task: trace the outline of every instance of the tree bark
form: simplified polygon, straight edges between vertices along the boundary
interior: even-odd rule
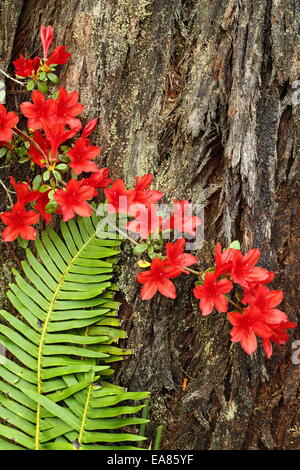
[[[69,91],[79,89],[81,101],[86,105],[85,118],[100,116],[95,142],[103,147],[99,163],[110,168],[113,177],[123,177],[131,185],[135,176],[151,172],[155,177],[155,187],[165,193],[165,202],[184,198],[205,206],[205,242],[197,254],[204,269],[210,265],[216,240],[225,245],[238,238],[245,250],[256,246],[262,250],[261,265],[276,272],[275,288],[283,289],[285,296],[283,307],[293,321],[299,321],[300,223],[299,195],[299,104],[300,46],[299,41],[300,5],[297,0],[74,0],[60,0],[1,0],[0,54],[2,69],[20,54],[31,56],[36,53],[40,24],[53,24],[56,34],[56,44],[67,44],[72,56],[68,65],[61,69],[61,82]],[[129,336],[128,343],[135,351],[135,356],[121,365],[118,374],[118,382],[132,389],[152,390],[151,409],[152,429],[161,424],[165,425],[162,449],[294,449],[300,447],[299,388],[299,365],[292,363],[291,342],[298,337],[294,330],[285,350],[277,348],[270,361],[259,351],[249,358],[240,347],[229,340],[229,324],[222,314],[200,317],[197,303],[191,294],[194,280],[190,275],[177,285],[178,295],[175,302],[164,298],[141,302],[135,277],[137,270],[126,249],[118,280],[123,290],[121,314]],[[3,288],[10,277],[8,268],[12,263],[12,248],[2,246]],[[16,84],[6,80],[7,105],[14,107],[25,97],[14,92]],[[1,169],[1,180],[11,173],[23,178],[29,173],[26,167],[19,168],[13,162],[9,168]],[[4,190],[1,199],[2,211],[7,202]],[[181,388],[184,377],[188,379],[186,392]]]

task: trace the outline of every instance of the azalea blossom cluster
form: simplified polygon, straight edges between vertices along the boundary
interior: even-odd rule
[[[151,300],[158,292],[168,298],[175,299],[177,295],[174,279],[180,276],[192,275],[198,277],[193,292],[196,299],[200,300],[200,310],[203,316],[210,315],[214,310],[226,315],[231,325],[231,341],[240,343],[245,352],[251,355],[257,348],[257,337],[261,338],[265,353],[268,358],[272,355],[272,343],[283,345],[288,341],[287,330],[296,326],[278,307],[283,297],[282,291],[270,289],[267,285],[274,279],[274,273],[256,265],[260,256],[259,249],[251,249],[244,256],[236,240],[224,251],[218,242],[216,246],[214,265],[202,272],[194,266],[200,262],[195,255],[187,252],[187,239],[195,238],[202,221],[198,216],[193,215],[192,206],[187,200],[175,200],[172,210],[167,216],[163,216],[158,203],[164,196],[162,192],[151,188],[153,177],[150,173],[136,178],[133,188],[128,188],[122,179],[111,180],[108,168],[99,168],[95,161],[102,148],[91,144],[90,137],[98,123],[96,118],[83,125],[78,116],[85,110],[77,91],[69,92],[61,86],[46,97],[49,88],[41,85],[49,79],[55,86],[59,78],[52,76],[56,66],[66,63],[70,55],[64,46],[59,46],[49,55],[49,49],[53,40],[53,30],[51,26],[41,26],[41,37],[44,58],[26,59],[22,56],[14,62],[17,77],[29,79],[32,100],[20,104],[20,112],[27,120],[27,130],[18,129],[19,115],[0,104],[0,155],[8,151],[22,156],[22,161],[26,161],[37,174],[32,181],[18,182],[11,175],[10,182],[16,193],[16,200],[11,209],[0,214],[0,218],[6,226],[1,235],[5,242],[36,239],[36,231],[34,227],[40,218],[49,224],[54,214],[60,214],[66,222],[77,215],[88,218],[92,213],[91,201],[102,188],[108,213],[119,217],[117,231],[134,243],[133,253],[139,256],[138,266],[145,269],[137,274],[137,280],[141,285],[141,299]]]
[[[257,350],[257,336],[261,338],[265,353],[268,358],[272,355],[272,342],[281,345],[285,344],[288,339],[286,330],[296,327],[295,323],[288,321],[288,316],[276,307],[284,300],[282,291],[269,289],[266,285],[274,279],[274,273],[263,268],[256,266],[260,256],[260,250],[252,249],[243,255],[237,242],[233,242],[232,246],[222,252],[220,243],[216,244],[215,261],[215,267],[207,271],[202,279],[194,289],[195,298],[200,299],[200,309],[204,316],[208,315],[214,310],[224,313],[228,312],[229,301],[236,309],[228,313],[227,318],[233,326],[231,330],[231,341],[240,343],[244,350],[250,355]],[[228,295],[235,287],[239,289],[237,296],[239,304],[231,301]]]
[[[203,316],[209,315],[214,311],[227,314],[227,318],[231,324],[231,341],[240,343],[242,347],[249,355],[255,352],[258,346],[257,337],[261,338],[266,357],[270,358],[272,354],[272,344],[284,345],[288,339],[287,329],[296,327],[296,323],[289,321],[287,314],[276,308],[283,300],[283,291],[269,289],[266,285],[274,279],[274,273],[256,265],[260,257],[260,249],[251,249],[244,256],[240,249],[239,242],[235,241],[223,252],[220,243],[216,245],[214,266],[200,272],[189,268],[200,262],[197,257],[185,251],[186,239],[182,237],[163,246],[164,231],[174,230],[175,239],[178,233],[195,236],[196,229],[202,223],[198,217],[190,215],[188,201],[174,201],[174,211],[167,220],[163,220],[156,205],[151,202],[162,197],[159,193],[149,190],[148,184],[151,180],[151,174],[136,179],[136,187],[131,191],[126,190],[124,181],[120,180],[104,190],[106,198],[111,205],[111,209],[123,214],[125,209],[120,207],[120,200],[127,197],[130,201],[126,213],[135,217],[124,226],[131,231],[139,234],[141,239],[147,239],[146,243],[138,244],[134,251],[138,254],[146,253],[146,259],[140,261],[139,266],[150,268],[137,274],[138,283],[142,284],[141,297],[144,301],[152,299],[157,292],[168,298],[175,299],[177,295],[173,280],[181,275],[193,274],[199,278],[193,291],[195,298],[200,300],[200,310]],[[235,291],[237,303],[227,295]],[[229,306],[234,306],[233,310],[229,312]],[[155,244],[152,244],[153,235]]]
[[[43,51],[43,58],[37,56],[32,59],[28,59],[20,55],[20,58],[13,62],[15,70],[16,77],[26,80],[24,82],[28,90],[32,90],[36,88],[45,93],[48,89],[47,82],[58,83],[58,77],[55,73],[57,65],[65,64],[68,61],[70,54],[65,46],[58,45],[49,56],[49,49],[53,41],[54,35],[52,26],[41,26],[40,35]]]
[[[23,157],[38,174],[32,181],[16,182],[12,176],[9,181],[16,191],[17,199],[11,210],[0,214],[0,218],[7,226],[2,233],[3,241],[10,242],[18,238],[30,241],[37,236],[33,226],[41,218],[50,223],[53,213],[62,214],[64,221],[70,220],[77,214],[83,216],[90,216],[93,210],[88,201],[98,194],[98,190],[108,185],[111,181],[107,167],[100,169],[94,161],[101,151],[100,147],[91,145],[89,137],[97,126],[97,119],[90,120],[84,127],[78,117],[84,110],[84,105],[78,102],[79,96],[77,91],[69,92],[61,87],[48,98],[39,88],[32,92],[31,101],[20,104],[20,111],[27,120],[28,131],[22,131],[16,127],[20,118],[14,111],[7,111],[4,105],[0,104],[0,148],[18,154],[20,149]],[[17,75],[38,80],[38,74],[33,66],[36,62],[44,71],[53,64],[64,64],[70,55],[64,46],[57,46],[48,59],[48,51],[53,39],[53,30],[51,26],[41,26],[41,36],[44,58],[26,59],[22,57],[14,63]],[[74,145],[69,141],[77,136]]]

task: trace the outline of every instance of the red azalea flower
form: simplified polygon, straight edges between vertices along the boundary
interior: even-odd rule
[[[223,251],[221,246],[220,243],[216,243],[215,260],[216,266],[215,273],[216,277],[218,277],[226,273],[230,273],[232,265],[232,260],[233,254],[235,250],[231,248],[229,248]]]
[[[80,182],[75,179],[71,179],[66,186],[66,190],[57,190],[54,195],[55,200],[59,204],[59,208],[63,215],[63,220],[67,221],[75,216],[75,213],[83,217],[88,217],[92,214],[92,209],[86,201],[92,198],[94,195],[95,188],[86,186],[80,184]]]
[[[175,199],[174,202],[174,211],[168,221],[164,223],[162,228],[163,230],[172,229],[176,230],[182,233],[186,233],[195,236],[196,229],[202,222],[200,218],[191,215],[192,211],[192,206],[187,200],[179,201]]]
[[[150,173],[141,177],[135,177],[136,184],[133,190],[135,191],[135,195],[133,203],[137,203],[149,206],[149,205],[157,203],[163,196],[161,192],[154,190],[149,189],[152,182],[153,177]]]
[[[77,91],[74,91],[69,93],[62,87],[60,87],[58,96],[57,101],[57,119],[59,123],[68,124],[72,128],[76,128],[80,129],[82,126],[80,120],[74,117],[79,114],[84,110],[84,106],[78,102],[79,94]]]
[[[3,231],[2,234],[3,239],[6,243],[14,240],[20,235],[23,239],[27,240],[31,240],[35,239],[36,235],[36,231],[31,225],[36,223],[39,218],[39,214],[33,211],[26,211],[25,207],[18,201],[13,207],[11,211],[3,212],[5,213],[0,214],[0,217],[7,226]]]
[[[66,49],[66,46],[57,46],[51,54],[46,63],[47,66],[54,65],[58,65],[65,64],[71,55]]]
[[[121,179],[118,179],[113,182],[112,188],[105,188],[104,191],[105,196],[108,202],[108,212],[117,212],[123,214],[127,214],[129,208],[133,201],[135,194],[133,190],[126,190],[125,182]]]
[[[242,347],[245,351],[249,355],[253,353],[257,348],[257,341],[256,334],[263,338],[268,338],[272,335],[272,331],[268,325],[263,322],[260,318],[260,312],[254,307],[248,307],[243,314],[236,312],[231,312],[228,314],[228,318],[233,327],[231,331],[231,341],[236,342],[240,342]]]
[[[283,312],[275,308],[278,305],[282,302],[283,296],[282,291],[278,290],[271,290],[263,285],[259,285],[256,289],[251,300],[251,305],[259,308],[261,317],[266,323],[271,324],[278,324],[282,322],[286,322],[288,319],[287,315]]]
[[[67,140],[75,136],[79,129],[78,128],[74,128],[68,131],[63,124],[51,124],[44,120],[42,120],[43,128],[45,132],[46,137],[51,144],[51,158],[53,162],[56,158],[57,151],[60,145]]]
[[[263,268],[255,267],[255,263],[256,264],[260,256],[260,249],[250,249],[247,254],[243,255],[239,250],[235,250],[233,254],[232,260],[232,264],[231,277],[234,282],[239,284],[246,289],[249,289],[251,284],[249,284],[254,282],[258,283],[262,283],[269,282],[270,276],[270,272]]]
[[[270,358],[272,355],[272,348],[271,341],[272,341],[277,344],[285,344],[288,340],[288,335],[286,331],[288,329],[295,328],[298,324],[293,322],[288,321],[284,321],[277,325],[273,325],[271,326],[272,334],[269,338],[264,338],[263,341],[263,347],[267,358]]]
[[[36,201],[38,197],[38,191],[32,191],[27,183],[22,183],[24,182],[17,183],[13,177],[11,175],[10,180],[10,182],[16,191],[17,195],[18,201],[20,204],[25,206],[28,202]]]
[[[143,284],[141,292],[141,298],[144,300],[148,300],[152,298],[158,290],[164,297],[172,298],[176,298],[176,289],[174,285],[170,280],[170,278],[175,278],[178,274],[178,270],[171,267],[166,266],[165,262],[159,258],[155,258],[152,262],[149,270],[142,272],[137,275],[137,279],[139,283]]]
[[[21,77],[26,78],[32,76],[36,76],[38,68],[39,68],[40,64],[40,58],[38,57],[33,58],[35,59],[27,59],[20,55],[20,58],[16,60],[13,62],[15,70],[15,74]]]
[[[42,151],[43,151],[47,158],[49,158],[49,153],[51,149],[51,143],[42,135],[40,131],[35,131],[33,137],[34,142],[39,146]],[[42,168],[43,167],[45,167],[45,157],[41,151],[34,145],[31,142],[28,152],[33,162]]]
[[[217,282],[215,274],[211,272],[207,272],[204,279],[204,284],[196,286],[193,292],[195,297],[200,300],[200,308],[203,316],[209,315],[212,311],[214,306],[217,311],[222,312],[227,312],[228,308],[228,302],[224,294],[226,294],[232,290],[233,286],[232,282],[226,279],[223,279]]]
[[[149,208],[141,204],[132,204],[129,210],[129,214],[136,218],[125,225],[127,229],[132,232],[138,233],[142,239],[147,239],[149,235],[155,233],[159,231],[161,227],[161,217],[157,213],[157,207],[152,204]]]
[[[165,263],[177,269],[179,274],[182,272],[188,274],[188,272],[184,268],[192,265],[198,262],[198,258],[190,254],[184,252],[184,248],[186,243],[185,239],[181,238],[174,243],[166,243],[166,253],[167,257]]]
[[[53,40],[53,27],[51,26],[46,26],[42,25],[40,31],[40,36],[43,48],[44,61],[45,60],[47,60],[48,55],[48,51],[51,44]]]
[[[137,191],[143,191],[149,189],[153,179],[153,175],[151,174],[147,174],[141,177],[136,176],[135,178],[136,182],[136,185],[134,189]]]
[[[83,172],[94,172],[98,170],[98,166],[94,162],[90,161],[94,159],[99,155],[101,149],[102,148],[90,145],[88,139],[80,137],[76,142],[73,148],[69,150],[67,154],[70,159],[70,166],[73,170],[77,176]]]
[[[98,122],[98,118],[95,118],[90,121],[85,125],[81,135],[82,138],[86,138],[93,133]]]
[[[91,186],[98,189],[99,188],[103,188],[107,186],[111,183],[112,179],[108,177],[109,173],[109,169],[107,168],[103,168],[99,170],[94,172],[93,172],[91,176],[87,178],[82,178],[80,182],[82,185],[86,185]]]
[[[44,94],[37,90],[32,92],[32,99],[33,103],[29,102],[25,102],[20,105],[20,109],[24,116],[28,118],[28,128],[35,130],[43,128],[44,121],[53,120],[55,115],[56,107],[56,102],[52,99],[46,100]]]
[[[269,273],[268,277],[266,277],[264,281],[260,282],[249,282],[247,287],[248,288],[244,287],[244,296],[243,294],[242,302],[244,305],[252,303],[255,299],[255,293],[257,289],[257,288],[263,284],[267,284],[271,282],[274,278],[274,272],[269,271],[268,273]]]
[[[38,194],[37,202],[35,206],[35,208],[40,214],[43,219],[48,223],[52,220],[52,214],[46,212],[46,207],[47,205],[50,201],[48,195],[50,191],[51,190],[44,192],[43,193],[38,191],[37,190]]]
[[[98,195],[98,193],[95,187],[91,184],[89,184],[88,179],[89,178],[82,178],[79,182],[81,187],[87,187],[93,190],[92,197],[94,197]]]
[[[13,134],[11,129],[16,126],[19,120],[19,117],[13,112],[7,112],[6,108],[1,104],[0,105],[0,141],[9,142],[11,139]]]

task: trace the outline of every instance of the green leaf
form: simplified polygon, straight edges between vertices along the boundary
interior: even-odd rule
[[[52,171],[54,178],[55,176],[56,181],[58,182],[62,181],[62,176],[59,171],[53,170],[53,173]]]
[[[51,186],[43,184],[43,186],[42,184],[39,188],[39,190],[41,193],[49,191],[51,188]]]
[[[50,81],[55,84],[59,82],[59,79],[57,75],[53,73],[48,73],[47,75]]]
[[[60,418],[64,422],[74,429],[78,429],[80,422],[77,417],[73,415],[70,411],[63,407],[58,405],[48,398],[31,390],[24,388],[23,392],[39,404],[43,406],[43,408],[50,412],[51,414]]]
[[[68,169],[68,166],[66,164],[62,163],[61,163],[57,165],[56,168],[58,170],[64,171]]]
[[[7,161],[11,161],[13,156],[12,152],[9,150],[6,152],[6,156],[5,156]]]
[[[14,429],[13,432],[13,440],[18,444],[22,445],[28,449],[34,449],[34,442],[32,438],[26,434],[17,430],[18,429]],[[12,428],[7,426],[0,424],[0,435],[8,439],[12,439]]]
[[[11,443],[1,438],[0,439],[0,450],[26,450],[22,447]]]
[[[28,81],[26,85],[27,90],[31,91],[34,90],[36,84],[34,80],[32,80],[32,79]]]
[[[148,244],[146,243],[142,243],[144,244],[139,244],[134,246],[133,251],[134,254],[139,255],[143,253],[148,249]]]
[[[27,248],[29,241],[24,239],[19,236],[18,235],[17,241],[19,246],[25,249]]]
[[[40,92],[44,94],[46,94],[48,90],[48,88],[47,84],[43,81],[39,81],[41,80],[37,81],[37,87]]]
[[[84,443],[99,442],[114,442],[135,441],[142,441],[147,439],[145,437],[134,434],[120,433],[107,433],[97,432],[93,431],[95,432],[85,432],[83,436],[83,441]]]
[[[235,249],[240,250],[241,248],[240,244],[238,240],[236,240],[232,242],[231,243],[229,246],[229,248],[231,248]]]
[[[21,158],[17,161],[21,164],[27,163],[28,161],[27,157],[23,157]]]
[[[41,72],[38,74],[38,78],[43,81],[47,80],[47,76],[45,72]]]
[[[55,200],[51,200],[46,206],[45,209],[47,213],[54,213],[56,210],[58,206],[57,202]]]
[[[157,253],[155,252],[153,247],[152,246],[148,248],[148,254],[151,259],[155,259],[153,258],[157,257]]]
[[[64,154],[60,154],[59,157],[59,159],[61,162],[68,163],[70,162],[70,158],[66,155]]]
[[[37,177],[36,175],[32,182],[32,189],[34,190],[38,190],[42,182],[42,178],[41,175],[37,175]]]
[[[50,173],[47,169],[43,174],[43,181],[48,181],[50,178]]]
[[[1,147],[3,148],[0,148],[0,158],[4,156],[5,156],[6,152],[7,154],[7,149],[5,147]]]

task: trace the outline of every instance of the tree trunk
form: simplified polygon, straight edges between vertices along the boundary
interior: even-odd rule
[[[283,308],[294,322],[299,318],[300,227],[299,190],[299,104],[300,46],[299,42],[300,4],[294,0],[72,0],[1,0],[0,52],[2,69],[19,55],[31,56],[36,53],[40,24],[53,24],[56,34],[56,44],[67,44],[72,56],[68,65],[61,69],[61,82],[69,91],[79,89],[81,100],[86,106],[85,118],[101,116],[95,140],[103,149],[99,164],[110,167],[113,178],[122,177],[131,185],[135,176],[151,172],[155,177],[155,187],[166,194],[166,201],[170,202],[176,197],[205,205],[205,242],[198,254],[204,269],[212,262],[213,247],[218,240],[225,245],[238,238],[244,250],[257,246],[262,252],[261,265],[276,272],[275,288],[284,289],[285,297]],[[291,342],[298,337],[294,329],[285,351],[277,348],[270,361],[259,351],[250,357],[239,346],[229,340],[230,327],[222,313],[201,318],[196,300],[191,296],[194,278],[186,276],[185,281],[177,284],[178,295],[175,302],[161,297],[144,303],[138,298],[139,287],[135,281],[137,269],[125,250],[118,280],[124,293],[121,313],[129,336],[128,344],[135,349],[135,356],[121,365],[117,375],[119,383],[130,388],[152,390],[151,410],[152,426],[165,425],[162,449],[291,449],[300,448],[299,387],[299,365],[293,364]],[[12,247],[2,246],[4,288],[10,277],[8,268],[13,262]],[[15,93],[16,84],[6,80],[7,102],[12,108],[27,96]],[[24,178],[28,169],[12,165],[0,171],[4,180],[10,173]],[[1,199],[2,211],[7,202],[4,190]],[[188,378],[186,391],[181,387],[184,378]]]

